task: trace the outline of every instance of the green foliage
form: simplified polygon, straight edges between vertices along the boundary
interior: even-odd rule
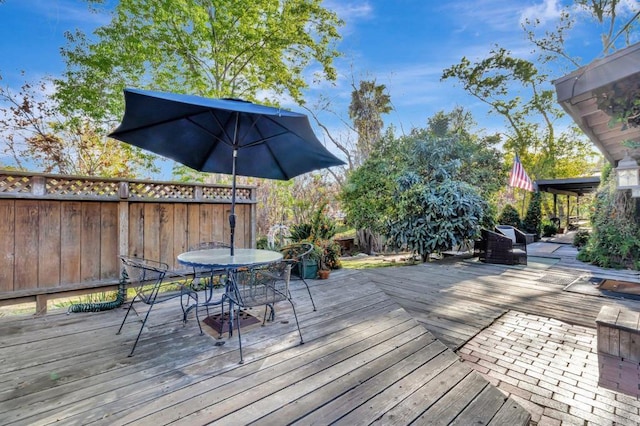
[[[337,269],[341,268],[341,263],[340,258],[341,250],[339,244],[332,240],[320,240],[316,241],[315,245],[319,251],[319,263],[320,269]]]
[[[492,229],[498,224],[496,219],[497,215],[497,210],[496,206],[492,203],[487,203],[483,213],[483,216],[480,225],[481,228],[488,229]]]
[[[455,79],[460,82],[467,93],[489,106],[492,111],[503,118],[507,129],[503,146],[506,151],[518,153],[526,170],[532,179],[544,177],[553,178],[578,176],[591,168],[590,160],[595,156],[593,146],[587,138],[573,126],[560,134],[553,126],[564,114],[557,104],[554,89],[550,85],[551,79],[543,73],[530,61],[514,57],[512,53],[501,47],[493,48],[487,57],[472,63],[468,58],[462,58],[460,62],[443,71],[442,79]]]
[[[544,222],[542,226],[542,235],[545,237],[550,237],[554,235],[558,232],[558,228],[555,223],[549,222]]]
[[[594,200],[591,220],[592,226],[592,233],[588,241],[579,254],[579,259],[590,262],[603,267],[615,268],[626,267],[636,269],[640,268],[640,229],[636,217],[636,199],[631,197],[629,191],[623,191],[617,190],[614,173],[610,173],[608,179],[602,182]]]
[[[341,267],[340,260],[340,245],[331,239],[336,235],[336,226],[333,220],[327,216],[324,212],[326,206],[322,205],[314,212],[310,223],[306,223],[294,225],[290,228],[290,237],[293,242],[309,242],[314,245],[314,249],[310,255],[310,259],[315,260],[321,269],[337,269]]]
[[[269,239],[265,236],[262,236],[257,239],[256,244],[257,249],[269,249],[268,240]]]
[[[511,204],[507,204],[503,209],[498,219],[498,224],[503,225],[509,225],[522,230],[522,225],[520,217],[517,211]]]
[[[298,242],[307,241],[311,239],[312,232],[312,228],[311,224],[307,223],[301,224],[295,224],[290,227],[290,239],[294,242]]]
[[[500,151],[495,146],[499,139],[495,137],[480,139],[474,136],[471,128],[473,121],[470,113],[458,108],[449,113],[439,112],[429,119],[429,129],[413,129],[409,135],[396,138],[390,130],[381,138],[370,158],[360,167],[349,174],[341,192],[340,197],[349,225],[359,230],[366,229],[377,235],[387,232],[387,223],[399,214],[395,197],[398,186],[398,178],[401,174],[411,171],[423,176],[432,176],[438,179],[446,177],[456,181],[462,181],[474,186],[483,198],[490,199],[492,195],[503,187],[506,175]],[[432,140],[434,149],[438,148],[439,152],[434,158],[429,152],[431,146],[422,149],[423,162],[416,161],[415,152],[418,141]],[[480,205],[487,209],[481,216],[489,221],[497,215],[486,202]],[[439,162],[435,170],[430,166],[436,162],[436,157]]]
[[[542,223],[541,202],[541,193],[537,191],[533,193],[533,194],[527,210],[527,212],[523,221],[522,224],[524,232],[534,234],[539,237],[541,232]]]
[[[587,243],[589,239],[591,233],[587,230],[578,230],[574,236],[573,242],[573,246],[580,248],[584,247]]]
[[[326,240],[332,239],[336,233],[336,226],[334,221],[324,213],[326,205],[322,205],[314,212],[310,223],[305,223],[292,225],[290,229],[290,237],[292,241],[297,242],[305,241]]]
[[[451,179],[461,162],[449,159],[451,145],[442,143],[439,139],[432,138],[425,140],[416,140],[410,153],[407,158],[407,169],[397,180],[397,187],[394,197],[395,212],[388,224],[387,233],[389,244],[398,249],[404,248],[420,255],[423,261],[427,260],[430,254],[448,250],[457,245],[465,244],[475,237],[482,217],[485,203],[468,183]]]
[[[286,95],[303,104],[303,91],[308,85],[306,78],[310,67],[314,66],[314,78],[332,81],[338,76],[332,62],[339,54],[335,47],[340,37],[338,28],[344,24],[335,12],[327,8],[318,0],[289,0],[285,2],[274,2],[270,0],[238,1],[148,0],[120,0],[116,5],[109,23],[95,30],[91,40],[80,32],[67,33],[68,45],[61,50],[68,66],[63,78],[57,81],[57,95],[67,109],[88,111],[95,118],[110,118],[122,116],[122,90],[126,85],[215,97],[232,97],[255,100],[259,95],[271,97],[263,102],[275,102]]]
[[[349,174],[346,182],[342,189],[340,196],[348,224],[357,229],[370,229],[374,232],[379,233],[384,229],[385,220],[391,213],[393,209],[392,197],[394,185],[393,177],[394,173],[393,167],[386,158],[371,158],[360,167]]]
[[[310,238],[316,240],[326,240],[330,239],[334,237],[336,233],[336,229],[335,222],[329,217],[324,212],[326,207],[324,204],[317,209],[312,218],[311,225],[311,233]]]
[[[355,164],[360,165],[370,156],[375,144],[381,137],[383,125],[382,114],[388,114],[392,109],[391,101],[384,85],[379,85],[374,81],[368,81],[362,80],[358,88],[353,87],[351,102],[349,106],[349,117],[352,119],[354,126],[358,133],[357,152]]]

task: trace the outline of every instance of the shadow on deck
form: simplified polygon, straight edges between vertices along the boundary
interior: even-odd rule
[[[312,289],[319,310],[314,313],[305,290],[294,290],[305,345],[299,345],[292,313],[286,303],[278,304],[276,322],[250,330],[243,335],[244,365],[239,365],[238,343],[234,336],[219,347],[212,336],[200,334],[193,318],[183,327],[178,305],[156,306],[133,357],[127,357],[140,320],[134,314],[120,336],[114,335],[124,314],[122,309],[100,313],[52,314],[42,317],[0,318],[0,359],[4,360],[0,380],[0,424],[130,424],[245,424],[253,422],[265,424],[308,423],[325,424],[407,424],[412,422],[513,425],[528,423],[529,413],[493,385],[436,338],[393,299],[371,282],[374,274],[345,270],[333,274],[330,280],[313,282]],[[424,267],[394,268],[407,275],[411,269],[424,281],[430,273]]]
[[[134,315],[120,336],[114,335],[124,314],[122,309],[100,313],[52,314],[42,317],[0,317],[0,424],[111,424],[243,424],[252,423],[347,424],[472,423],[514,425],[530,422],[573,422],[584,418],[596,424],[636,424],[640,417],[640,401],[601,390],[582,369],[598,371],[592,355],[595,318],[603,305],[621,306],[640,311],[640,302],[606,298],[563,290],[568,283],[593,273],[588,269],[573,269],[570,262],[540,258],[518,267],[482,264],[473,259],[452,259],[413,266],[334,271],[329,280],[311,282],[318,310],[314,313],[304,289],[293,290],[305,344],[299,345],[292,313],[286,303],[278,304],[276,322],[243,333],[245,364],[239,365],[237,338],[220,341],[207,334],[201,336],[193,318],[183,327],[178,305],[157,306],[132,358],[127,357],[140,320]],[[609,417],[600,412],[611,406]]]

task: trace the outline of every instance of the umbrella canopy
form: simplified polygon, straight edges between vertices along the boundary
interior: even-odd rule
[[[294,112],[232,99],[212,99],[188,95],[132,89],[125,89],[125,112],[122,122],[109,136],[174,160],[198,171],[231,174],[233,178],[231,222],[231,252],[232,256],[235,222],[235,197],[236,175],[283,180],[287,180],[304,173],[345,163],[329,152],[315,136],[306,115]]]

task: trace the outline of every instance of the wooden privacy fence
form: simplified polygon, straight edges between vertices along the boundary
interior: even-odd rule
[[[228,220],[232,190],[230,186],[127,180],[35,174],[0,170],[0,305],[36,301],[36,310],[40,313],[46,311],[46,301],[53,294],[58,296],[112,287],[118,283],[119,273],[118,255],[122,254],[159,260],[177,268],[176,256],[199,242],[217,240],[228,241],[230,229]],[[236,190],[236,247],[255,247],[255,187],[238,186]]]

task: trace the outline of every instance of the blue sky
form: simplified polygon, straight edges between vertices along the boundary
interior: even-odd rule
[[[387,86],[395,110],[384,121],[406,131],[414,127],[424,127],[428,117],[440,110],[448,111],[461,104],[471,110],[480,127],[492,132],[501,130],[502,122],[487,115],[486,107],[466,94],[453,80],[439,81],[443,69],[459,62],[464,55],[473,61],[482,57],[497,43],[522,58],[533,59],[530,46],[519,23],[527,16],[541,19],[546,28],[552,28],[557,18],[560,0],[326,0],[324,5],[337,11],[346,22],[340,49],[345,55],[336,62],[340,76],[335,86],[324,84],[309,91],[309,101],[320,92],[333,100],[336,111],[345,117],[351,90],[351,79],[373,79]],[[63,32],[79,28],[88,33],[109,21],[109,15],[91,13],[84,2],[75,0],[6,0],[0,6],[0,73],[4,79],[0,84],[17,89],[24,80],[35,81],[46,76],[56,76],[64,70],[64,64],[58,50],[65,44]],[[567,41],[572,51],[583,59],[584,64],[601,56],[600,29],[585,18]],[[568,71],[556,70],[555,79]],[[627,0],[637,8],[638,1]],[[22,69],[26,77],[19,76]]]

